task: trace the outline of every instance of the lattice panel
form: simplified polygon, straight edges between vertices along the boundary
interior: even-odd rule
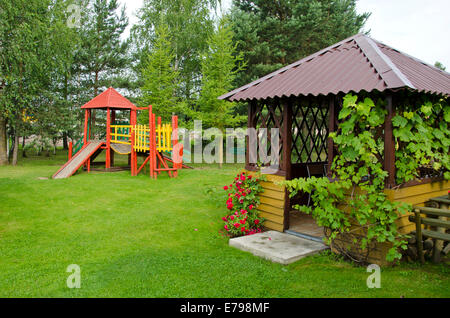
[[[277,101],[263,103],[257,105],[254,115],[254,119],[259,136],[262,136],[260,129],[263,128],[267,129],[267,138],[261,138],[261,146],[267,146],[267,153],[270,157],[272,153],[272,149],[271,138],[272,140],[271,131],[272,128],[278,128],[280,133],[279,138],[279,148],[280,164],[282,159],[281,158],[283,146],[283,137],[282,133],[283,121],[283,106]],[[267,157],[265,158],[260,158],[259,149],[260,145],[258,141],[258,161],[267,161]]]
[[[292,141],[292,154],[291,159],[292,163],[310,163],[323,162],[327,161],[327,140],[329,132],[328,127],[328,117],[329,109],[325,103],[320,103],[314,104],[310,102],[306,103],[305,102],[293,105]]]

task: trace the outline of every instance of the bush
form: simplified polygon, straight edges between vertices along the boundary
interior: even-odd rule
[[[255,234],[261,232],[264,219],[258,216],[258,213],[256,209],[260,202],[259,201],[258,194],[264,191],[259,182],[262,178],[253,177],[244,172],[237,175],[232,184],[223,187],[226,192],[227,190],[227,197],[226,206],[230,213],[223,217],[224,224],[224,228],[228,237],[235,237]]]

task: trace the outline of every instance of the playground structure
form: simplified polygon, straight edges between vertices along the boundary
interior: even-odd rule
[[[114,89],[111,87],[81,107],[85,113],[83,138],[73,147],[71,142],[69,146],[69,160],[53,175],[54,179],[68,178],[83,166],[90,173],[92,162],[105,149],[105,170],[110,172],[114,165],[114,154],[127,155],[132,176],[137,176],[148,163],[150,168],[150,177],[156,179],[161,172],[167,172],[170,177],[177,177],[179,169],[183,168],[182,160],[183,154],[183,144],[178,142],[178,116],[173,116],[170,124],[161,122],[161,117],[156,118],[151,106],[138,108]],[[106,129],[105,140],[91,139],[92,123],[92,109],[99,109],[106,110]],[[141,110],[149,110],[149,125],[142,125],[137,123],[137,113]],[[130,111],[129,123],[116,121],[116,111]],[[144,162],[138,166],[138,156],[144,157]]]

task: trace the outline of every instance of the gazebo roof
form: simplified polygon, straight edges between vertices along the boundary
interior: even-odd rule
[[[81,107],[83,109],[103,109],[107,108],[116,109],[125,109],[136,110],[136,106],[127,99],[117,92],[114,88],[111,87],[106,90]]]
[[[363,34],[357,34],[263,77],[253,82],[219,97],[219,99],[226,99],[231,101],[258,100],[279,97],[302,96],[313,95],[313,96],[365,91],[370,92],[374,90],[380,91],[404,88],[415,91],[450,96],[450,74],[379,42]]]

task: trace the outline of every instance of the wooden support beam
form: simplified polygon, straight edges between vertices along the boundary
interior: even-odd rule
[[[111,167],[111,161],[110,156],[111,152],[110,141],[111,137],[110,133],[111,127],[111,112],[110,108],[107,108],[107,112],[106,133],[106,161],[105,168],[108,169]]]
[[[387,114],[385,119],[384,136],[384,170],[388,172],[388,175],[386,179],[386,188],[389,189],[393,188],[395,185],[395,142],[393,134],[393,130],[392,119],[394,115],[394,110],[393,99],[392,95],[387,95]]]
[[[89,110],[87,109],[85,109],[85,114],[84,131],[84,138],[83,143],[85,147],[86,145],[89,140],[88,132],[89,118]]]
[[[336,128],[335,122],[336,124],[336,119],[337,113],[336,115],[335,101],[335,97],[331,96],[329,100],[329,118],[328,129],[329,133],[335,132],[337,127]],[[328,136],[327,142],[329,143],[327,144],[328,150],[327,148],[328,156],[328,165],[327,174],[330,178],[332,174],[331,169],[334,158],[335,153],[334,152],[334,142],[332,138]]]
[[[283,146],[282,157],[281,168],[286,174],[286,180],[290,180],[292,175],[291,172],[291,163],[292,141],[292,122],[293,120],[292,99],[287,99],[289,100],[283,102],[283,125],[282,130]],[[288,191],[285,188],[285,196],[284,215],[283,230],[289,229],[290,225],[290,217],[291,203]]]
[[[247,127],[251,129],[252,128],[256,128],[256,122],[255,118],[257,105],[257,101],[255,100],[251,100],[248,106],[248,122]],[[247,133],[246,140],[246,162],[245,166],[248,170],[252,169],[251,163],[249,162],[254,160],[257,158],[251,158],[250,155],[250,148],[251,150],[253,146],[254,147],[253,143],[257,143],[257,140],[254,138],[252,145],[250,145],[250,139],[248,135]],[[254,153],[254,156],[257,156],[257,153]]]

